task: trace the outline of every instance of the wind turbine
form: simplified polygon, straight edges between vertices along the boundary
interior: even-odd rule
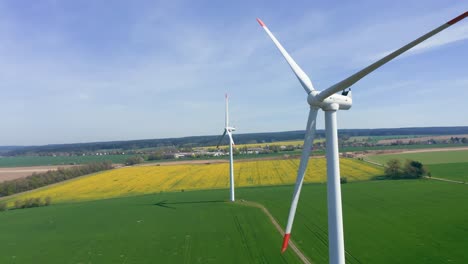
[[[218,142],[217,147],[218,149],[222,140],[226,134],[228,135],[229,139],[229,144],[230,166],[230,199],[233,203],[235,201],[234,184],[234,174],[233,153],[233,148],[235,145],[232,136],[232,132],[236,130],[234,127],[230,127],[229,125],[228,104],[228,96],[226,93],[225,98],[225,128],[223,133]]]
[[[316,119],[319,108],[325,112],[327,175],[328,230],[329,244],[329,257],[330,263],[337,264],[345,263],[341,197],[339,161],[336,112],[339,110],[347,110],[351,108],[352,104],[351,90],[347,91],[345,90],[370,73],[391,60],[427,39],[460,21],[468,16],[468,12],[466,12],[455,18],[413,41],[345,79],[322,91],[315,90],[310,79],[306,74],[297,64],[261,20],[257,18],[258,22],[270,37],[289,65],[304,89],[308,93],[307,101],[310,106],[310,110],[305,135],[304,143],[292,201],[282,246],[282,253],[287,249],[289,239],[300,193],[311,150],[316,129]],[[341,95],[335,93],[343,91]]]

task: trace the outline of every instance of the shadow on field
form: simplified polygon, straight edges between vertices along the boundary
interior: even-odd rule
[[[171,209],[175,209],[177,208],[170,205],[193,204],[200,204],[219,203],[223,203],[226,201],[220,200],[216,200],[200,201],[196,201],[178,202],[168,202],[168,200],[163,200],[152,205]]]

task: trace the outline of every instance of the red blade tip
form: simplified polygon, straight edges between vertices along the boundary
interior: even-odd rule
[[[281,251],[283,254],[286,250],[288,246],[288,243],[290,238],[290,234],[285,234],[283,240],[283,242]]]
[[[447,24],[452,25],[462,20],[467,17],[468,17],[468,11],[464,13],[451,20],[448,22],[447,23]]]
[[[261,19],[258,18],[256,19],[259,24],[263,27],[265,27],[265,25]]]

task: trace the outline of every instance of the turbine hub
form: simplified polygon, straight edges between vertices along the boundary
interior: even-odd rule
[[[308,94],[308,96],[307,100],[310,106],[313,107],[321,108],[322,102],[317,99],[317,95],[321,92],[319,92],[315,90]]]

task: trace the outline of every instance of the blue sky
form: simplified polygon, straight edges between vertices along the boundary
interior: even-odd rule
[[[297,130],[304,129],[308,110],[305,93],[286,63],[254,18],[260,17],[309,76],[317,89],[322,90],[366,66],[390,51],[399,47],[468,10],[468,4],[461,1],[182,1],[0,1],[0,110],[1,116],[0,145],[25,145],[156,138],[220,134],[224,124],[224,92],[230,93],[231,123],[238,128],[238,133]],[[369,128],[423,126],[468,126],[468,117],[466,107],[468,95],[468,21],[464,20],[426,42],[420,47],[382,67],[353,86],[353,107],[348,111],[339,111],[338,128]],[[318,128],[324,128],[323,115],[319,113]]]

